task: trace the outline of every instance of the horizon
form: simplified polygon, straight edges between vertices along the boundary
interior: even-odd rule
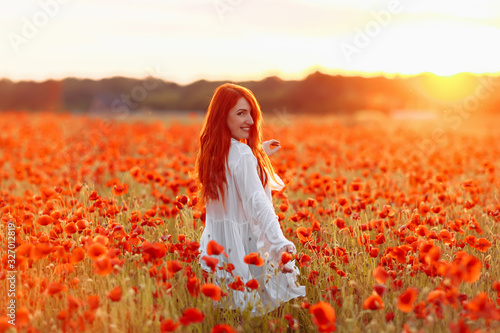
[[[299,80],[316,71],[331,75],[371,77],[383,76],[388,78],[414,76],[429,72],[441,77],[447,77],[461,73],[499,76],[500,72],[496,59],[500,59],[500,52],[493,41],[500,39],[500,5],[491,0],[483,0],[479,3],[445,0],[438,3],[426,0],[413,3],[408,0],[365,0],[352,3],[346,0],[277,0],[270,4],[259,0],[246,1],[208,0],[172,0],[167,3],[159,0],[130,0],[124,3],[114,0],[105,3],[94,0],[30,0],[3,7],[0,16],[3,22],[0,56],[8,66],[0,69],[0,77],[16,82],[58,80],[70,77],[97,80],[118,76],[138,79],[151,76],[182,85],[187,85],[200,80],[215,81],[257,81],[270,76],[276,76],[284,80]],[[88,17],[93,17],[92,24],[88,24]]]
[[[423,72],[415,74],[405,74],[367,73],[349,73],[345,74],[339,73],[329,73],[319,70],[314,70],[298,78],[284,78],[278,75],[269,75],[254,79],[246,79],[236,80],[222,79],[212,80],[204,78],[200,78],[196,80],[185,83],[178,82],[169,80],[165,78],[149,76],[141,77],[137,77],[118,75],[94,78],[69,76],[60,78],[51,78],[36,80],[30,79],[14,80],[4,77],[0,77],[0,81],[5,80],[11,81],[13,83],[27,82],[42,83],[49,81],[63,81],[68,79],[85,80],[98,81],[119,78],[135,80],[144,80],[149,77],[162,80],[162,81],[176,84],[180,86],[188,86],[197,82],[203,81],[210,82],[258,82],[274,77],[282,81],[301,81],[314,74],[318,73],[323,75],[347,77],[372,78],[385,78],[389,80],[396,79],[400,79],[413,78],[423,76],[434,77],[438,79],[444,79],[455,78],[466,75],[478,78],[487,76],[490,77],[500,77],[500,71],[495,73],[483,73],[479,74],[470,72],[462,72],[450,75],[440,75],[430,72]]]

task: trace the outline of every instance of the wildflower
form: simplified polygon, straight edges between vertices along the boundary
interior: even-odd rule
[[[365,300],[363,304],[363,308],[365,309],[374,310],[384,309],[384,304],[380,296],[376,293],[374,293],[366,299]]]
[[[202,322],[205,316],[202,312],[195,308],[189,308],[185,310],[184,309],[182,316],[179,320],[180,322],[183,326],[187,326],[194,323],[198,323]]]
[[[381,266],[377,266],[373,271],[373,273],[372,274],[376,281],[381,284],[385,284],[389,276],[389,275],[386,270],[382,267]]]
[[[221,298],[221,288],[213,284],[205,284],[201,287],[201,291],[205,296],[210,298],[215,301],[219,301]]]
[[[314,305],[309,307],[309,311],[312,316],[312,321],[318,328],[319,332],[334,332],[336,329],[335,323],[336,321],[336,316],[334,308],[330,304],[326,302],[321,301]]]
[[[397,302],[397,306],[400,311],[407,313],[411,312],[413,308],[413,305],[416,300],[418,294],[418,290],[414,288],[407,288],[398,298]]]
[[[122,297],[122,290],[121,286],[117,286],[108,293],[107,296],[111,301],[116,302],[120,301]]]
[[[163,332],[172,332],[176,330],[180,324],[179,322],[176,322],[171,319],[166,319],[162,321],[160,325],[160,331]]]
[[[249,254],[244,257],[244,262],[250,265],[251,264],[259,267],[263,265],[264,261],[261,257],[259,253],[256,253],[254,252]]]

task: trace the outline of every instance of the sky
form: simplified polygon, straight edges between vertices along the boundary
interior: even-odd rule
[[[69,76],[94,79],[117,76],[142,78],[152,76],[184,84],[201,79],[212,80],[258,80],[274,74],[284,79],[300,79],[317,70],[330,74],[375,76],[414,75],[425,71],[445,76],[463,72],[483,74],[500,72],[500,2],[492,0],[461,1],[456,0],[97,0],[0,0],[0,78],[41,81],[52,78],[59,79]]]

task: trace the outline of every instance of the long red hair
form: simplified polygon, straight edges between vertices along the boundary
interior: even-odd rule
[[[204,206],[209,200],[222,200],[225,210],[225,197],[227,184],[226,169],[231,141],[231,133],[227,123],[227,117],[230,111],[241,97],[245,98],[251,106],[251,114],[254,124],[250,129],[249,138],[239,141],[249,146],[257,160],[258,165],[257,169],[263,188],[267,185],[269,180],[264,170],[267,169],[272,179],[277,182],[274,176],[274,169],[270,159],[262,148],[262,136],[261,131],[263,120],[260,107],[253,93],[247,88],[234,84],[227,83],[217,87],[213,95],[206,113],[199,139],[199,143],[193,178],[197,181],[199,186],[198,195],[200,199],[200,205]]]

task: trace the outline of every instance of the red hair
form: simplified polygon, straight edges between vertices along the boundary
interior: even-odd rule
[[[195,166],[194,177],[202,188],[198,192],[200,199],[200,205],[205,205],[210,200],[222,200],[225,210],[225,188],[227,187],[226,170],[232,135],[227,125],[227,117],[230,111],[241,97],[245,98],[251,106],[251,116],[255,124],[250,129],[249,138],[239,141],[249,146],[257,160],[259,177],[264,188],[269,182],[264,169],[267,169],[272,179],[277,183],[271,161],[261,146],[262,138],[261,130],[263,121],[260,107],[253,93],[247,88],[234,84],[227,83],[217,87],[211,100],[204,120],[199,140],[199,146]]]

